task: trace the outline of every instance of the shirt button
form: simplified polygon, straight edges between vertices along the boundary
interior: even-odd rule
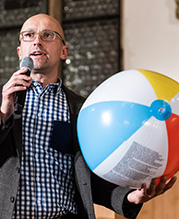
[[[20,168],[18,166],[16,169],[19,174],[20,172]]]
[[[10,198],[11,203],[13,203],[15,200],[15,198],[13,197]]]

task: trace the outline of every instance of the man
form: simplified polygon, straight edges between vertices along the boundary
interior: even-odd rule
[[[60,59],[65,59],[68,53],[68,46],[65,45],[64,34],[61,25],[53,18],[44,14],[39,14],[29,18],[23,25],[19,35],[20,45],[17,49],[20,61],[25,57],[32,57],[34,64],[34,68],[31,73],[30,77],[24,74],[28,69],[21,69],[14,73],[10,79],[2,88],[2,98],[0,112],[0,193],[0,218],[5,219],[62,218],[95,219],[93,203],[101,204],[128,218],[135,218],[140,210],[143,203],[171,188],[176,180],[174,176],[167,184],[164,176],[156,188],[156,179],[152,180],[149,188],[147,189],[145,183],[140,190],[132,190],[114,185],[103,180],[94,175],[89,169],[84,161],[79,148],[76,132],[76,121],[78,113],[84,99],[63,86],[61,81],[58,77],[58,68]],[[14,106],[17,92],[27,90],[25,103],[22,115],[16,115],[14,112]]]

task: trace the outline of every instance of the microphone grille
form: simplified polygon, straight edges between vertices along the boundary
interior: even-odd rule
[[[33,61],[30,57],[26,57],[22,59],[19,66],[21,68],[19,69],[25,68],[29,69],[30,72],[34,67]]]

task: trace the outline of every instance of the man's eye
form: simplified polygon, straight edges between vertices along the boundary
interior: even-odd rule
[[[32,38],[34,35],[34,33],[27,33],[23,35],[25,36],[24,37],[28,38]]]
[[[53,33],[49,32],[46,32],[42,35],[46,38],[53,38]]]
[[[45,37],[49,37],[51,35],[49,33],[45,33],[44,35]]]

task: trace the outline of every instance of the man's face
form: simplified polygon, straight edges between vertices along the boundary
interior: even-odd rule
[[[20,38],[21,45],[17,48],[20,61],[24,57],[28,56],[32,58],[34,62],[34,70],[39,71],[46,69],[51,70],[58,68],[58,66],[60,59],[65,59],[67,54],[68,53],[64,54],[64,50],[68,46],[64,46],[61,39],[58,37],[55,38],[55,40],[49,42],[45,41],[42,40],[40,34],[37,34],[34,40],[30,42],[25,42]],[[24,24],[21,30],[21,32],[26,31],[31,31],[39,33],[45,30],[50,30],[58,32],[63,38],[63,31],[59,23],[58,24],[55,20],[48,16],[44,15],[36,15],[27,20]]]

